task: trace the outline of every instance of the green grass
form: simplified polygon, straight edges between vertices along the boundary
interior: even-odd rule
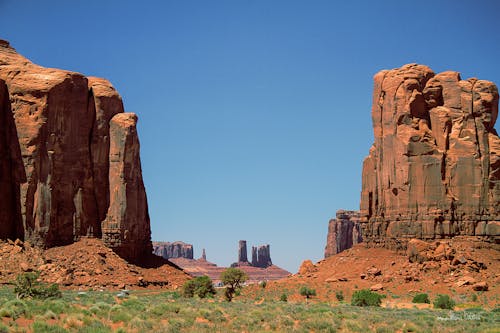
[[[489,311],[476,307],[458,311],[434,309],[389,309],[381,307],[364,307],[352,306],[347,303],[337,303],[331,304],[316,302],[283,302],[274,296],[258,304],[252,299],[237,298],[229,303],[220,295],[213,299],[183,298],[176,293],[166,292],[149,293],[136,291],[131,292],[130,297],[124,300],[116,298],[114,292],[89,292],[85,295],[80,295],[75,292],[64,291],[62,299],[41,301],[32,299],[16,300],[13,293],[0,288],[0,313],[4,320],[0,327],[0,332],[112,332],[268,332],[396,332],[495,332],[500,324],[499,311]],[[28,318],[28,326],[22,327],[13,319]]]

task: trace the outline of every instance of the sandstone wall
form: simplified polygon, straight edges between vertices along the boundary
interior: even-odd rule
[[[362,242],[361,226],[359,225],[360,215],[358,211],[337,210],[336,219],[330,219],[329,224],[327,238],[327,243],[325,249],[325,258],[334,255],[352,247],[354,245]]]
[[[87,78],[78,73],[42,67],[34,64],[19,54],[4,41],[0,41],[0,136],[1,173],[0,186],[1,201],[0,238],[21,238],[43,247],[49,247],[71,243],[83,236],[102,237],[102,221],[107,220],[106,230],[113,229],[114,237],[112,242],[105,238],[108,245],[120,251],[125,258],[138,261],[142,255],[151,252],[150,232],[146,198],[140,169],[139,144],[135,128],[136,116],[132,114],[124,114],[121,98],[109,82],[103,79]],[[112,171],[110,172],[110,145],[116,146]],[[111,132],[109,126],[113,117],[118,117],[115,121],[116,130]]]
[[[360,210],[364,242],[386,244],[409,238],[431,239],[452,237],[458,235],[472,235],[498,241],[500,234],[500,140],[493,126],[498,114],[498,89],[492,82],[475,79],[462,80],[459,73],[450,71],[436,74],[426,66],[411,64],[398,69],[382,71],[375,75],[372,114],[375,141],[363,165],[362,188]]]

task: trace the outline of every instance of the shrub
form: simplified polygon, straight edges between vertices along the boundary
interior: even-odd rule
[[[437,296],[433,303],[435,309],[436,308],[443,309],[447,309],[452,310],[455,306],[455,302],[451,299],[449,295],[445,295],[441,294]]]
[[[430,300],[427,294],[425,293],[420,293],[416,295],[415,295],[412,301],[414,303],[425,303],[429,304],[430,302]]]
[[[356,306],[380,306],[381,302],[381,299],[385,297],[384,296],[366,289],[362,289],[354,292],[351,301],[351,305]]]
[[[285,302],[289,301],[288,300],[287,294],[285,293],[283,293],[280,297],[280,301]]]
[[[18,298],[35,298],[39,299],[58,298],[62,297],[62,295],[57,284],[53,284],[49,285],[42,282],[38,280],[40,273],[38,272],[24,272],[26,273],[19,274],[16,278],[14,291]]]
[[[342,291],[336,291],[335,295],[336,299],[340,302],[344,300],[344,295]]]
[[[220,278],[222,282],[226,287],[224,294],[227,301],[231,301],[235,294],[239,294],[242,285],[248,278],[245,272],[239,269],[231,267],[222,272]]]
[[[186,282],[183,286],[183,296],[188,297],[194,297],[195,295],[201,298],[210,297],[216,294],[215,289],[211,280],[208,276],[200,276]]]
[[[267,285],[267,281],[265,279],[263,282],[262,280],[259,284],[259,286],[263,289],[265,289]]]
[[[312,289],[306,286],[302,286],[299,291],[300,295],[305,296],[306,300],[306,304],[309,298],[313,296],[316,296],[316,290],[314,289]]]

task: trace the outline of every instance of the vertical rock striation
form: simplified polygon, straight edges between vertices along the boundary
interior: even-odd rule
[[[352,247],[354,245],[362,242],[362,236],[359,222],[360,218],[360,215],[358,211],[354,211],[338,210],[336,214],[336,219],[331,219],[329,223],[327,239],[327,243],[325,249],[325,258],[334,255]]]
[[[132,261],[152,252],[150,224],[146,196],[142,176],[139,151],[139,144],[136,126],[138,117],[132,113],[118,113],[110,121],[109,177],[110,201],[106,218],[102,224],[102,237],[105,243],[123,257]]]
[[[246,240],[241,240],[239,241],[238,256],[238,263],[246,263],[248,262],[247,251],[247,245]]]
[[[111,242],[106,238],[107,243],[128,259],[138,261],[143,253],[151,252],[149,223],[146,198],[140,169],[139,148],[135,127],[136,115],[124,114],[121,98],[108,81],[95,78],[87,78],[78,73],[38,66],[17,53],[6,41],[0,41],[0,142],[1,167],[0,189],[1,199],[0,238],[21,238],[43,247],[48,247],[69,244],[83,236],[102,237],[101,225],[104,220],[107,233],[115,227],[119,230],[118,237]],[[113,168],[109,164],[111,143],[115,152],[112,158]],[[115,124],[111,136],[109,123]],[[122,114],[113,122],[112,117]]]
[[[462,80],[459,73],[450,71],[437,74],[424,65],[410,64],[397,69],[381,71],[375,75],[372,114],[375,141],[363,165],[362,188],[360,209],[364,240],[375,245],[400,246],[400,239],[417,238],[424,239],[445,238],[460,235],[472,235],[498,241],[500,234],[500,140],[494,128],[498,112],[498,89],[492,82],[475,79]]]

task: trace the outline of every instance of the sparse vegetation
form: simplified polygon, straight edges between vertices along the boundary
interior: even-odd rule
[[[38,280],[40,273],[38,272],[27,272],[20,274],[16,277],[16,281],[14,283],[14,291],[19,299],[26,298],[35,298],[40,299],[57,298],[61,297],[61,293],[57,284],[53,284],[49,285]]]
[[[341,291],[336,291],[335,294],[336,299],[340,302],[344,300],[344,296],[343,291],[339,290]]]
[[[390,309],[374,307],[368,308],[326,304],[318,301],[307,305],[293,302],[288,303],[270,300],[256,303],[254,299],[242,298],[229,303],[222,301],[222,293],[211,300],[196,298],[180,298],[176,292],[144,291],[131,291],[129,298],[125,300],[116,297],[116,292],[87,291],[85,296],[72,291],[64,291],[61,299],[42,300],[31,298],[17,300],[11,289],[0,288],[0,308],[3,318],[0,318],[0,332],[151,332],[243,332],[373,332],[496,332],[498,312],[478,308],[453,312],[431,309]],[[448,318],[462,318],[468,320],[445,320]],[[8,309],[11,315],[1,309]]]
[[[207,276],[200,276],[187,281],[183,286],[183,296],[188,297],[192,297],[197,296],[201,298],[211,297],[216,294],[216,292],[211,279]]]
[[[224,296],[227,301],[231,302],[234,296],[235,295],[239,295],[239,293],[243,283],[249,278],[246,273],[239,269],[231,267],[222,272],[220,279],[221,278],[222,283],[226,286]]]
[[[361,289],[363,290],[358,290],[353,293],[351,301],[351,305],[356,306],[379,306],[381,305],[381,301],[384,296],[366,289]]]
[[[434,307],[434,308],[443,309],[447,309],[451,310],[455,307],[455,303],[452,298],[448,295],[444,295],[442,294],[437,296],[433,303]]]
[[[416,295],[415,295],[412,300],[413,303],[425,303],[429,304],[430,302],[430,300],[428,294],[424,293],[420,293]]]
[[[280,301],[285,302],[289,301],[288,300],[288,297],[286,293],[282,293],[284,294],[281,294],[280,299]]]
[[[306,300],[306,304],[308,300],[308,299],[312,297],[312,296],[316,296],[316,290],[314,289],[312,289],[306,286],[302,286],[299,291],[300,295],[304,296]]]

